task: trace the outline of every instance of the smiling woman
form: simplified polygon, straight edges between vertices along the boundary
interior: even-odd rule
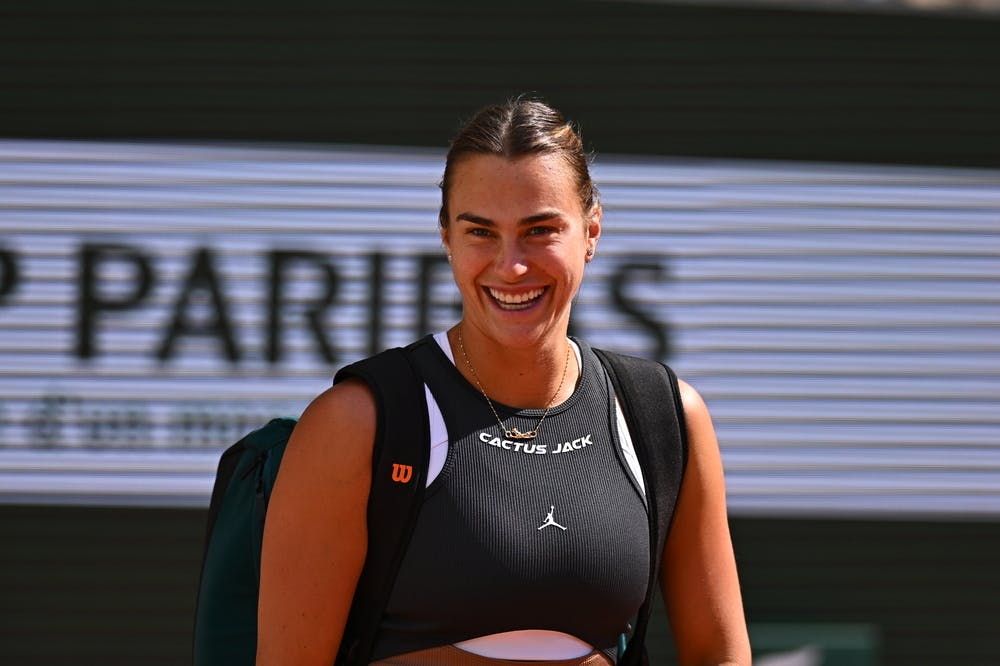
[[[643,655],[642,634],[630,632],[653,580],[660,579],[681,663],[749,665],[749,646],[727,520],[721,461],[708,410],[692,387],[680,382],[683,413],[668,425],[686,431],[686,449],[678,443],[684,481],[676,498],[653,495],[662,485],[636,454],[645,433],[629,432],[622,403],[594,349],[568,335],[570,311],[600,237],[602,210],[578,132],[555,109],[539,101],[519,99],[480,111],[452,142],[442,182],[440,233],[462,300],[462,318],[450,329],[411,344],[405,351],[425,384],[430,427],[428,487],[378,628],[371,655],[345,654],[345,627],[365,562],[385,554],[370,551],[366,515],[379,410],[372,386],[355,376],[340,382],[313,401],[292,434],[268,510],[261,570],[257,664],[328,664],[334,662],[406,666],[429,664],[500,665],[526,661],[568,665],[639,664]],[[664,541],[652,532],[650,513],[671,524]]]

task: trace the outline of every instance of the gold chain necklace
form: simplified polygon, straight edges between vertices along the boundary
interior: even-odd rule
[[[513,440],[526,440],[535,438],[538,434],[541,425],[545,419],[563,387],[567,374],[571,350],[568,344],[565,363],[560,383],[541,416],[533,429],[522,433],[516,428],[507,429],[504,425],[492,402],[484,388],[465,350],[462,335],[462,327],[457,328],[457,339],[460,350],[468,368],[477,386],[484,397],[505,436]]]

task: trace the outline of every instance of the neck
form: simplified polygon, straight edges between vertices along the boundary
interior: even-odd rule
[[[485,391],[492,399],[513,407],[543,409],[566,400],[571,394],[579,376],[579,369],[568,338],[564,334],[537,345],[521,348],[503,346],[480,334],[471,327],[460,323],[450,330],[448,335],[457,367],[470,384]]]

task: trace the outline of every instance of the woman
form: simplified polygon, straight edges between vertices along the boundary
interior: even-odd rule
[[[453,328],[415,345],[429,389],[432,451],[427,494],[382,624],[372,663],[405,665],[423,663],[501,664],[530,661],[564,664],[611,664],[604,652],[638,609],[645,591],[649,556],[642,479],[606,378],[588,345],[567,338],[571,305],[600,239],[602,211],[578,133],[556,111],[542,102],[519,99],[481,110],[451,143],[442,184],[440,235],[463,301],[462,319]],[[324,392],[306,409],[289,443],[268,512],[261,575],[258,664],[331,664],[334,660],[366,553],[366,506],[376,417],[374,399],[364,383],[351,379]],[[750,664],[749,646],[727,520],[721,459],[708,410],[695,389],[680,383],[688,434],[688,463],[662,560],[662,587],[681,664]]]

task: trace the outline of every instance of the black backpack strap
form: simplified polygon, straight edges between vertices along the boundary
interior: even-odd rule
[[[400,348],[394,348],[345,367],[336,374],[334,384],[353,376],[368,383],[376,401],[377,418],[371,489],[367,507],[368,543],[365,565],[358,583],[336,664],[368,664],[376,640],[378,627],[416,521],[425,487],[429,460],[429,426],[423,381],[411,364],[406,351]]]
[[[659,567],[666,538],[680,489],[687,457],[687,436],[677,379],[671,368],[657,362],[594,349],[610,378],[621,406],[643,472],[649,519],[651,559],[647,591],[626,650],[617,664],[631,666],[646,663],[644,646],[648,623],[659,580]]]

